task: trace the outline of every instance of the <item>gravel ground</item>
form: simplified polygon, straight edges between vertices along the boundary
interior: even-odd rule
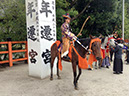
[[[73,84],[73,78],[72,67],[70,63],[64,62],[63,63],[63,71],[60,72],[61,78],[62,79],[57,79],[57,77],[58,76],[54,75],[54,80],[52,81],[49,80],[49,77],[46,78],[41,80],[41,79],[36,78],[28,76],[28,65],[26,64],[17,64],[12,67],[0,68],[0,96],[129,96],[129,65],[126,65],[124,62],[124,69],[123,74],[118,75],[114,74],[113,75],[112,66],[114,65],[111,65],[109,69],[105,68],[97,69],[98,70],[94,69],[93,71],[85,70],[82,71],[82,75],[80,77],[78,85],[79,86],[79,90],[75,90]]]

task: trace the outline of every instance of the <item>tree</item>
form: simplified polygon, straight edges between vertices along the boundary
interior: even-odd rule
[[[1,20],[0,25],[0,40],[3,41],[1,40],[6,41],[7,39],[8,38],[12,38],[13,42],[15,40],[17,41],[22,40],[26,40],[26,20],[25,5],[24,0],[3,0],[5,1],[0,1],[0,22]]]
[[[57,39],[61,39],[61,28],[60,28],[62,23],[64,22],[63,19],[62,15],[68,13],[69,13],[72,19],[71,21],[71,25],[73,30],[72,30],[75,35],[77,35],[80,30],[80,27],[83,25],[80,25],[80,20],[77,18],[79,17],[83,14],[86,9],[92,0],[89,1],[90,0],[87,0],[88,2],[88,4],[85,4],[85,5],[81,11],[76,10],[76,5],[78,5],[78,1],[80,0],[56,0],[56,10],[57,14],[56,12],[57,20]]]
[[[121,13],[119,14],[116,12],[118,11],[117,8],[119,8],[118,3],[119,3],[118,1],[110,0],[94,0],[89,6],[87,10],[83,13],[83,16],[81,16],[81,22],[83,22],[84,21],[86,17],[90,15],[91,17],[89,21],[88,23],[87,21],[87,25],[89,26],[85,26],[85,29],[83,31],[84,34],[83,33],[83,37],[85,33],[86,34],[90,35],[88,34],[91,34],[97,36],[101,33],[101,34],[105,35],[113,33],[114,30],[116,25],[119,26],[121,22],[121,18],[119,17]],[[83,10],[81,9],[85,6],[85,2],[88,0],[84,0],[83,2],[79,1],[79,3],[76,8],[78,11]],[[78,6],[81,5],[81,7]]]
[[[121,38],[122,28],[122,1],[112,0],[56,0],[57,6],[57,31],[58,39],[60,38],[61,34],[61,32],[60,27],[63,22],[63,20],[62,15],[68,12],[72,15],[72,20],[71,25],[73,29],[73,33],[77,35],[81,28],[85,19],[89,16],[91,17],[86,24],[83,30],[82,34],[83,34],[81,38],[84,38],[89,36],[89,34],[96,35],[94,36],[99,36],[101,34],[105,35],[113,33],[114,31],[118,31],[118,33],[120,36]]]
[[[128,39],[129,37],[129,0],[125,0],[125,39]]]

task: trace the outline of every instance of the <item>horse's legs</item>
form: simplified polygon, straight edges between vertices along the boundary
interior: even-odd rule
[[[59,70],[58,65],[59,60],[58,58],[57,67],[57,73],[58,79],[62,79],[61,78],[59,74]]]
[[[74,77],[74,81],[73,81],[76,91],[78,88],[77,89],[77,84],[76,80],[77,82],[76,75],[76,62],[74,62],[76,61],[72,62],[73,73]]]
[[[78,67],[79,73],[76,80],[76,83],[78,83],[79,78],[82,72],[81,67],[80,69],[78,65]]]
[[[54,58],[51,58],[51,64],[50,65],[51,69],[51,73],[50,80],[53,80],[53,68],[54,62]]]
[[[50,80],[53,80],[53,69],[54,61],[57,55],[56,54],[52,54],[51,52],[51,64],[50,62],[51,73]]]
[[[95,62],[95,69],[97,69],[97,62]]]
[[[91,63],[90,67],[92,71],[93,69],[93,65]]]
[[[100,59],[99,62],[99,68],[101,68],[103,59]]]

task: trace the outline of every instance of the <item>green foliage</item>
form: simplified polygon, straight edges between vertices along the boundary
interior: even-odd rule
[[[24,0],[3,0],[5,1],[0,1],[0,11],[1,9],[0,14],[1,14],[0,17],[0,30],[1,28],[0,33],[0,41],[6,41],[8,37],[9,38],[12,38],[13,42],[14,40],[18,41],[22,40],[26,40],[26,20],[25,7]]]
[[[104,36],[108,34],[112,34],[113,32],[117,31],[120,37],[122,37],[122,4],[122,0],[56,0],[57,8],[57,34],[58,40],[61,36],[61,32],[60,27],[63,22],[63,20],[62,15],[66,13],[71,13],[69,14],[73,17],[80,13],[89,2],[91,2],[83,13],[77,18],[73,21],[72,20],[71,24],[73,31],[73,33],[77,35],[79,32],[83,24],[83,23],[88,16],[91,16],[90,21],[89,19],[85,26],[82,32],[82,38],[88,37],[91,33],[91,35],[99,36],[100,34],[104,35]],[[129,0],[126,0],[126,9],[125,28],[125,38],[129,37],[128,36],[128,34],[126,34],[127,33],[129,32],[129,20],[128,16],[129,10]]]
[[[125,34],[125,39],[129,39],[129,0],[125,0],[125,33],[124,36]]]
[[[114,30],[116,25],[118,25],[121,23],[119,22],[117,22],[117,17],[118,18],[120,14],[119,15],[115,13],[117,12],[116,7],[120,7],[116,4],[119,2],[115,3],[117,2],[113,0],[94,0],[89,6],[83,14],[83,16],[81,16],[81,22],[83,23],[85,18],[89,16],[91,16],[90,20],[87,22],[87,26],[84,28],[86,28],[85,32],[82,33],[90,35],[89,34],[90,34],[98,36],[100,35],[100,33],[103,35],[111,34]],[[80,11],[86,6],[86,3],[85,2],[89,0],[85,0],[82,2],[78,0],[79,1],[79,5],[77,5],[76,9]],[[81,5],[81,7],[78,6]],[[118,20],[119,21],[121,19]],[[88,33],[87,32],[88,30]]]

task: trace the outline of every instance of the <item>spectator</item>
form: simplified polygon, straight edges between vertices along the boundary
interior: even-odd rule
[[[119,40],[117,40],[116,44],[116,48],[115,46],[114,50],[112,46],[111,49],[114,53],[115,51],[114,61],[113,68],[114,74],[123,74],[123,66],[122,55],[122,51],[123,45],[120,41],[119,43]]]
[[[129,64],[129,44],[127,44],[127,48],[128,46],[127,50],[126,55],[127,53],[127,64]]]
[[[109,57],[109,46],[108,43],[105,49],[105,58],[104,58],[102,63],[102,67],[105,67],[106,65],[106,68],[109,68],[110,64]]]

